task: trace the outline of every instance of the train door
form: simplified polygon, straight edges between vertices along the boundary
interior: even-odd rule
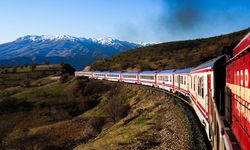
[[[180,91],[180,80],[181,76],[179,74],[177,79],[178,81],[178,88]]]
[[[213,116],[212,118],[213,112],[212,101],[212,97],[211,82],[211,75],[207,75],[207,97],[205,99],[208,113],[209,125],[209,137],[211,138],[212,133],[211,132],[213,131],[212,128]],[[212,142],[214,142],[213,140],[212,138]]]
[[[159,86],[157,84],[157,75],[155,73],[154,78],[154,87],[155,87]]]
[[[211,87],[211,75],[207,75],[207,96],[206,103],[208,114],[210,110],[209,106],[211,106],[209,104],[212,97],[212,95],[211,90],[212,92]]]
[[[175,91],[175,77],[173,73],[172,83],[173,81],[173,94]]]
[[[136,73],[137,79],[137,84],[140,84],[140,79],[139,75],[140,77],[139,72],[137,75]]]

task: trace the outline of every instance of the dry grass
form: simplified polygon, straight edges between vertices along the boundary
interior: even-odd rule
[[[98,70],[102,71],[103,70],[118,71],[125,70],[129,71],[152,70],[160,70],[177,68],[192,67],[211,59],[217,56],[222,54],[222,49],[223,51],[224,46],[229,46],[233,43],[239,42],[250,30],[249,27],[248,29],[233,33],[204,39],[199,39],[183,41],[168,42],[140,48],[124,52],[107,59],[97,61],[92,64],[91,67],[94,70]]]

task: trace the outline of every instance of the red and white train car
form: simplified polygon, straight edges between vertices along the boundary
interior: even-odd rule
[[[121,74],[121,78],[123,82],[132,83],[138,83],[139,79],[139,77],[138,72],[122,72]]]
[[[75,76],[82,77],[80,76],[90,77],[88,78],[93,78],[93,72],[77,71],[75,72]]]
[[[102,80],[108,78],[106,76],[107,72],[102,72],[96,71],[98,72],[93,72],[93,77],[94,79],[98,79]]]
[[[224,92],[224,86],[225,82],[222,80],[225,79],[225,75],[223,72],[223,65],[225,61],[225,57],[221,56],[211,60],[196,67],[192,69],[192,70],[189,77],[189,94],[190,98],[192,101],[193,107],[197,115],[203,124],[207,133],[209,140],[210,138],[210,125],[209,123],[211,120],[209,113],[210,110],[209,105],[209,101],[210,99],[214,99],[218,105],[216,106],[219,106],[222,102],[221,98],[223,98]]]
[[[156,86],[156,79],[157,71],[142,71],[144,72],[140,72],[139,75],[139,84],[151,86]]]
[[[164,70],[159,72],[158,72],[156,76],[157,81],[157,85],[159,89],[160,88],[168,91],[171,92],[173,91],[173,87],[174,71],[176,70]]]
[[[177,92],[176,91],[186,96],[190,95],[189,94],[189,79],[190,73],[192,68],[187,68],[183,69],[179,69],[174,72],[174,79],[173,88],[173,92]]]
[[[121,81],[121,72],[107,72],[106,75],[106,79],[110,81]]]
[[[230,55],[228,55],[226,67],[226,87],[227,97],[226,95],[227,109],[226,114],[228,122],[230,122],[234,133],[242,148],[246,150],[250,150],[250,77],[249,73],[250,67],[250,32],[233,50]]]

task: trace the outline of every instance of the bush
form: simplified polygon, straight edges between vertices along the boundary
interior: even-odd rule
[[[66,83],[68,81],[69,77],[69,75],[67,74],[63,74],[60,78],[60,82],[62,83]]]
[[[99,102],[98,95],[90,95],[92,96],[87,96],[83,98],[79,101],[74,101],[69,107],[69,115],[74,116],[80,115],[81,114],[85,112],[90,109],[94,108]]]
[[[110,93],[110,99],[108,99],[107,106],[106,104],[105,110],[107,117],[111,119],[114,124],[121,119],[127,115],[130,109],[130,107],[126,101],[126,98],[121,96],[117,95],[118,91],[116,90],[112,90]]]
[[[75,71],[75,70],[71,65],[63,63],[60,64],[62,68],[62,72],[63,74],[67,73],[71,75],[74,75]]]
[[[103,124],[104,126],[105,119],[103,117],[99,117],[93,116],[95,117],[90,118],[88,122],[92,127],[94,127],[100,134]]]
[[[107,87],[99,81],[93,80],[91,80],[85,87],[82,93],[82,96],[86,96],[91,95],[97,93],[101,93],[107,90]]]

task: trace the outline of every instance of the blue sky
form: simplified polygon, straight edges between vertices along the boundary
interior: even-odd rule
[[[0,3],[0,43],[12,41],[21,36],[28,35],[70,35],[78,37],[111,37],[134,42],[161,42],[168,41],[189,39],[212,36],[231,32],[250,27],[250,0],[244,0],[213,0],[2,0]]]

